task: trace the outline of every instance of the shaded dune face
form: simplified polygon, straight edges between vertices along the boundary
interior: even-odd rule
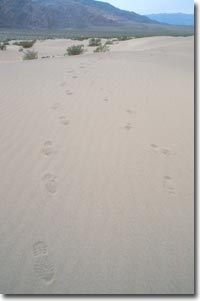
[[[192,294],[194,290],[194,115],[194,37],[153,37],[113,42],[108,53],[94,53],[87,40],[83,42],[88,51],[76,56],[64,56],[65,48],[81,42],[67,39],[38,41],[33,45],[40,58],[30,61],[23,61],[17,46],[8,45],[7,50],[0,53],[0,81],[3,87],[0,91],[0,265],[0,292],[7,294]]]

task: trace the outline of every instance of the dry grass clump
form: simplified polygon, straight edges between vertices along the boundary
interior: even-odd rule
[[[23,60],[31,60],[38,59],[38,52],[37,52],[33,50],[28,50],[24,53]]]
[[[33,41],[22,41],[13,43],[13,45],[22,47],[26,49],[30,48],[35,44],[36,40],[31,40]]]
[[[69,56],[74,55],[78,55],[84,52],[84,45],[74,45],[72,46],[67,48],[67,53]]]

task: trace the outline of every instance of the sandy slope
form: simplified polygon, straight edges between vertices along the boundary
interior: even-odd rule
[[[113,45],[110,53],[100,54],[87,53],[81,56],[27,61],[22,61],[18,51],[11,46],[7,52],[0,52],[0,217],[0,293],[38,293],[137,294],[155,293],[170,294],[193,293],[193,224],[194,190],[193,141],[194,137],[193,52],[193,38],[182,38],[158,37],[133,40]],[[44,54],[63,55],[64,41],[37,42],[35,49]]]

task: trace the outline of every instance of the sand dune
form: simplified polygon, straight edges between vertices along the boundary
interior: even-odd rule
[[[191,294],[194,290],[194,239],[194,160],[194,94],[193,37],[185,38],[157,37],[131,40],[111,46],[111,51],[103,54],[94,54],[92,49],[82,55],[74,57],[61,57],[68,46],[76,42],[60,40],[37,42],[34,48],[39,52],[39,56],[56,56],[50,59],[24,61],[16,46],[8,46],[8,50],[0,53],[0,200],[0,293],[14,294]]]

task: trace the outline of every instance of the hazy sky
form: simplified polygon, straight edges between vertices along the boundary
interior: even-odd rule
[[[98,0],[100,1],[107,2],[113,5],[122,9],[133,11],[140,14],[161,13],[174,13],[178,12],[189,13],[193,13],[194,5],[194,1],[190,0]]]

